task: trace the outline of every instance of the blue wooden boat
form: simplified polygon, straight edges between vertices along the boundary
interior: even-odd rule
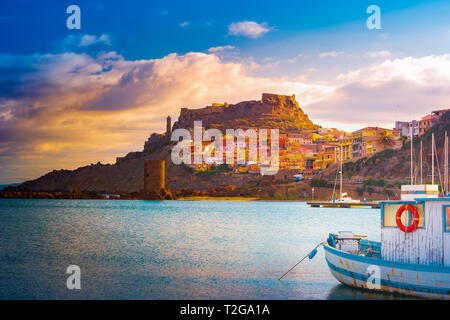
[[[413,197],[410,193],[399,201],[386,201],[381,203],[381,242],[375,242],[348,231],[342,231],[337,234],[328,234],[323,239],[326,261],[333,276],[342,283],[353,287],[437,299],[450,299],[450,198],[446,197],[438,198],[434,195],[423,194],[423,198],[413,196],[415,200],[404,200]]]

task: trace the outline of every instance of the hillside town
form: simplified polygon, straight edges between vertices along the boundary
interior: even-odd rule
[[[333,128],[319,128],[315,130],[308,130],[290,131],[279,134],[279,170],[298,170],[297,180],[309,179],[325,170],[331,163],[354,161],[387,149],[397,149],[402,147],[403,142],[411,138],[411,128],[414,137],[420,137],[428,130],[438,123],[441,116],[450,109],[444,109],[435,111],[428,115],[423,116],[420,120],[406,121],[396,121],[393,129],[377,127],[366,127],[350,133]],[[200,164],[188,164],[196,172],[206,172],[214,169],[219,165],[223,165],[226,160],[217,158],[214,153],[214,144],[209,141],[205,141],[202,148],[204,161]],[[232,170],[236,173],[245,173],[256,174],[260,172],[259,161],[245,161],[245,163],[239,163],[235,160]],[[240,146],[237,142],[236,149],[243,148],[248,160],[249,150],[248,143]],[[224,148],[220,154],[227,152],[226,141],[230,138],[224,135],[223,141]],[[191,146],[193,157],[195,154],[193,141],[183,141]],[[267,144],[270,145],[270,136]]]

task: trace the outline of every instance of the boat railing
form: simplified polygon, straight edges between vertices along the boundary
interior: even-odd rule
[[[337,235],[333,235],[328,239],[329,244],[339,250],[354,254],[368,256],[366,257],[381,258],[381,243],[379,242],[371,241],[367,239],[362,239],[361,236],[347,237],[341,237]]]
[[[362,251],[360,250],[361,246],[360,242],[361,240],[360,238],[352,237],[346,238],[348,237],[335,237],[335,245],[338,250],[340,250],[351,253],[357,254]]]

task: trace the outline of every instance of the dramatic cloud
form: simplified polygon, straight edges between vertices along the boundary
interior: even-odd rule
[[[26,56],[20,57],[0,55],[0,73],[8,74],[8,68],[20,62],[22,69],[16,71],[15,77],[10,79],[7,92],[0,97],[0,167],[5,181],[5,172],[10,172],[11,176],[27,178],[35,177],[55,168],[72,168],[91,162],[101,161],[114,162],[115,157],[132,150],[139,150],[152,131],[164,131],[164,118],[169,114],[176,118],[181,107],[201,107],[216,102],[235,102],[260,98],[262,92],[274,92],[284,94],[298,94],[301,103],[313,103],[326,96],[333,89],[323,85],[308,84],[283,78],[264,78],[252,76],[249,67],[241,63],[224,62],[217,55],[191,52],[184,55],[171,54],[160,59],[130,61],[113,52],[100,54],[95,57],[85,54],[66,53]],[[31,167],[35,168],[34,174],[24,170]]]
[[[343,127],[355,129],[364,125],[380,125],[388,127],[393,127],[396,120],[407,120],[418,119],[434,109],[447,107],[450,100],[450,55],[443,55],[418,58],[407,57],[400,59],[389,60],[343,74],[336,80],[340,85],[328,98],[308,106],[312,118]]]
[[[332,79],[324,78],[320,83],[310,83],[305,76],[287,77],[258,77],[251,73],[264,67],[254,63],[226,62],[215,54],[191,52],[184,55],[170,54],[160,59],[142,60],[127,60],[113,51],[92,56],[87,54],[65,53],[22,56],[0,55],[0,78],[2,82],[0,100],[0,179],[6,183],[36,177],[53,169],[71,168],[99,161],[110,162],[129,151],[142,149],[143,143],[152,131],[163,132],[167,114],[176,119],[181,107],[201,107],[216,102],[232,103],[260,98],[263,92],[295,94],[300,104],[314,122],[322,125],[348,129],[357,129],[366,125],[393,127],[395,120],[416,119],[435,108],[446,107],[450,98],[450,55],[432,56],[417,58],[390,59],[348,72]]]
[[[239,36],[243,36],[251,38],[257,38],[272,30],[265,22],[259,24],[259,23],[252,21],[244,21],[240,22],[235,22],[230,25],[228,29],[230,35]]]

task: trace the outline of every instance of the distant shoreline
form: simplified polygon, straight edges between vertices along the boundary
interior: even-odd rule
[[[106,200],[115,201],[119,200],[124,201],[249,201],[272,202],[305,202],[309,200],[305,199],[285,199],[269,198],[247,197],[231,197],[233,196],[225,197],[203,196],[194,196],[190,197],[183,197],[176,199],[171,200],[165,199],[160,200],[156,199],[122,198],[118,197],[114,198],[76,198],[78,197],[70,198],[59,198],[37,197],[32,198],[28,197],[12,197],[14,198],[6,197],[0,197],[0,199],[11,199],[34,200],[44,199],[47,200],[100,200],[104,201]]]
[[[181,198],[174,200],[177,201],[259,201],[284,202],[304,202],[308,200],[302,199],[276,199],[252,197],[183,197],[185,198]]]
[[[225,197],[201,196],[199,197],[193,196],[191,197],[183,197],[173,200],[176,201],[258,201],[259,199],[260,198],[254,197]]]
[[[82,192],[78,191],[66,192],[32,192],[10,191],[0,191],[0,199],[50,199],[59,200],[63,199],[72,200],[131,200],[154,201],[275,201],[273,202],[280,201],[303,202],[312,200],[308,198],[282,197],[263,197],[241,196],[216,196],[205,195],[205,192],[191,192],[191,195],[185,193],[180,195],[174,194],[168,189],[162,189],[161,194],[150,194],[134,193],[122,195],[119,194],[115,195],[100,194],[95,192]],[[326,200],[317,198],[314,200]]]

